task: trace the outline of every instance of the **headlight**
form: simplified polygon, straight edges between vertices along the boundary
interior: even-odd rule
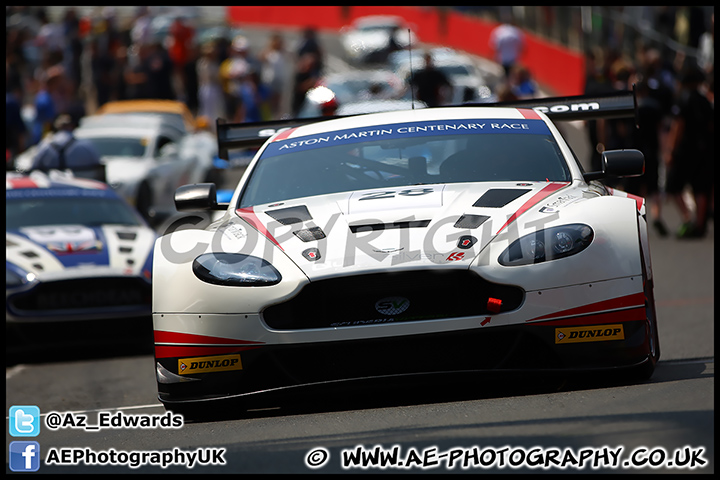
[[[279,283],[282,277],[278,271],[268,262],[260,258],[236,253],[208,253],[200,256],[194,260],[192,267],[195,276],[205,282],[213,284],[231,286],[267,286]]]
[[[18,287],[31,282],[35,280],[35,274],[26,272],[18,267],[15,266],[8,263],[6,267],[6,288],[11,288]]]
[[[545,229],[522,237],[515,241],[499,256],[498,261],[501,265],[510,266],[527,265],[562,258],[576,254],[585,249],[593,240],[594,232],[588,225],[580,224],[572,224]]]

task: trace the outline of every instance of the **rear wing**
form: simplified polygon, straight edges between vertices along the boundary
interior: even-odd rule
[[[637,101],[634,86],[632,90],[606,94],[557,97],[490,103],[468,103],[452,107],[461,108],[470,106],[527,108],[542,112],[554,121],[565,121],[626,118],[634,117],[637,126]],[[216,127],[219,157],[229,161],[228,151],[232,149],[255,148],[261,147],[269,137],[280,131],[288,129],[341,117],[342,116],[324,116],[320,117],[304,118],[245,123],[228,123],[223,119],[217,119]]]
[[[492,106],[522,108],[530,108],[544,113],[554,121],[565,121],[628,118],[634,117],[638,125],[637,102],[634,84],[632,90],[623,91],[597,95],[588,95],[542,98],[492,103],[492,104],[483,103],[463,104],[463,106]]]

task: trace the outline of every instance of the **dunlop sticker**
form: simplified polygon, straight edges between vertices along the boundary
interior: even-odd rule
[[[242,366],[239,353],[233,355],[198,357],[187,358],[178,360],[178,372],[180,375],[238,370],[242,370]]]
[[[555,344],[562,344],[588,342],[594,342],[612,340],[624,340],[624,334],[623,326],[619,324],[614,325],[607,325],[555,328]]]

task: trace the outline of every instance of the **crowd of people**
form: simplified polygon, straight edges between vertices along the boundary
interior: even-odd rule
[[[317,83],[323,72],[324,52],[314,30],[306,29],[297,48],[289,51],[280,32],[272,35],[266,47],[254,52],[243,33],[231,35],[206,35],[187,18],[176,16],[164,30],[155,29],[149,7],[138,7],[131,21],[121,22],[112,7],[103,7],[95,17],[82,17],[70,6],[60,21],[52,22],[43,7],[6,7],[6,161],[37,143],[54,128],[55,120],[63,114],[76,121],[107,101],[130,99],[173,99],[183,101],[195,115],[212,119],[220,117],[236,122],[252,122],[298,115],[305,93]],[[647,198],[653,225],[662,236],[670,234],[663,220],[662,209],[666,198],[677,206],[684,222],[676,234],[679,238],[703,237],[714,212],[714,13],[705,31],[690,35],[698,57],[677,56],[670,58],[656,47],[640,44],[631,57],[608,44],[588,50],[585,94],[596,94],[636,87],[641,128],[620,120],[588,122],[589,139],[594,148],[590,164],[594,170],[599,169],[601,152],[613,148],[639,148],[646,156],[646,173],[641,177],[608,183]],[[537,96],[539,89],[528,70],[520,62],[525,34],[509,21],[499,27],[490,39],[505,73],[495,92],[499,101]],[[437,91],[422,94],[429,105],[436,104]],[[29,129],[21,114],[28,105],[32,116]],[[290,96],[286,106],[282,103],[284,91]]]
[[[592,170],[600,170],[600,154],[607,149],[636,148],[644,153],[646,165],[644,176],[607,183],[629,192],[646,198],[653,225],[660,235],[666,236],[670,233],[663,219],[662,208],[666,199],[677,206],[683,222],[675,236],[682,239],[704,237],[713,214],[714,190],[714,55],[711,42],[706,41],[714,37],[714,15],[710,20],[710,27],[696,42],[704,42],[705,47],[699,48],[697,57],[686,56],[681,50],[673,57],[664,56],[659,48],[640,43],[634,56],[624,55],[612,48],[598,46],[587,53],[585,94],[601,94],[635,88],[638,105],[638,120],[609,120],[588,122],[588,131],[591,144],[594,148],[590,162]]]
[[[6,7],[6,92],[8,153],[13,156],[36,144],[53,129],[55,119],[62,115],[69,115],[75,122],[109,101],[140,99],[161,99],[178,100],[186,104],[194,115],[211,119],[220,117],[237,122],[250,122],[274,119],[296,113],[296,99],[291,108],[282,103],[283,90],[294,81],[306,85],[318,80],[322,66],[322,52],[314,31],[309,29],[295,52],[288,51],[281,33],[271,35],[264,49],[252,52],[249,41],[239,29],[200,27],[191,18],[180,15],[168,16],[166,23],[158,22],[148,7],[137,7],[132,18],[120,18],[114,7],[98,8],[95,16],[79,16],[74,7],[68,7],[60,21],[51,22],[46,7]],[[32,117],[27,129],[28,116]]]

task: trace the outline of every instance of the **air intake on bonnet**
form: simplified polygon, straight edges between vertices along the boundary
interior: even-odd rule
[[[416,221],[401,221],[390,223],[361,224],[357,225],[350,225],[350,229],[352,233],[390,229],[415,228],[424,228],[428,226],[431,220],[418,220]]]
[[[529,189],[491,189],[481,196],[473,205],[475,207],[482,207],[499,208],[504,206],[530,191]]]

